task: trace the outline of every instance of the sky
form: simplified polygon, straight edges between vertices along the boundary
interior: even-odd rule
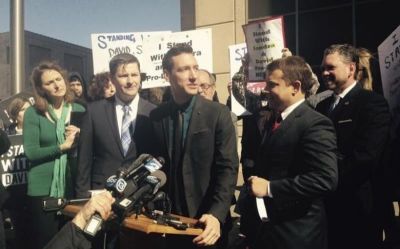
[[[25,0],[24,5],[25,19],[24,21],[26,30],[89,48],[91,47],[90,34],[95,33],[156,31],[169,30],[175,32],[180,30],[180,0]],[[8,32],[10,28],[10,0],[0,0],[0,32]]]

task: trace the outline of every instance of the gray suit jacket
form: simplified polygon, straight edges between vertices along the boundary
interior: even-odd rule
[[[183,188],[188,210],[188,216],[197,218],[206,213],[212,214],[223,223],[229,211],[236,184],[238,171],[238,158],[236,144],[236,137],[229,109],[221,104],[213,102],[197,97],[193,109],[191,118],[187,132],[182,163]],[[169,120],[172,115],[171,107],[172,103],[168,102],[154,110],[150,115],[150,117],[153,123],[156,136],[156,141],[155,145],[159,145],[159,154],[166,159],[166,165],[163,169],[169,178],[171,157],[172,150],[169,139]]]

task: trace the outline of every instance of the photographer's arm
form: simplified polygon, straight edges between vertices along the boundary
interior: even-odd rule
[[[103,192],[103,193],[93,196],[82,208],[72,221],[66,224],[55,236],[46,246],[45,249],[58,249],[77,248],[81,249],[91,248],[90,238],[82,232],[87,222],[95,212],[99,213],[104,220],[105,220],[110,216],[111,212],[111,204],[115,201],[109,192]]]

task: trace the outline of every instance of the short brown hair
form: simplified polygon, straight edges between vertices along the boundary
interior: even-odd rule
[[[357,49],[353,46],[349,44],[333,44],[324,50],[324,57],[325,57],[330,54],[338,53],[341,57],[343,62],[347,64],[352,63],[353,63],[357,66],[355,66],[354,79],[356,79],[358,74],[358,64],[359,62],[358,53]]]
[[[301,82],[301,89],[302,93],[304,93],[306,97],[310,96],[311,90],[313,83],[312,72],[306,62],[302,57],[298,56],[291,56],[283,58],[277,59],[273,61],[267,65],[266,73],[271,72],[280,69],[283,73],[283,78],[288,85],[290,85],[297,80]]]
[[[70,91],[69,84],[66,71],[58,64],[53,61],[43,61],[37,66],[32,70],[31,76],[30,76],[34,92],[35,103],[35,107],[40,113],[44,114],[48,109],[49,101],[46,96],[42,88],[42,83],[43,83],[41,78],[44,72],[48,70],[54,70],[61,74],[65,82],[66,86],[66,93],[64,97],[64,101],[71,104],[74,100],[74,94]]]
[[[10,103],[7,108],[7,112],[12,120],[14,121],[12,122],[16,122],[18,115],[25,103],[30,103],[28,99],[19,97],[14,99],[10,102]]]
[[[109,64],[110,76],[113,77],[115,76],[117,70],[120,65],[125,65],[133,63],[137,63],[140,72],[140,63],[138,59],[134,55],[127,53],[123,53],[121,54],[116,55],[110,60]]]
[[[193,50],[191,46],[185,43],[179,43],[171,48],[164,56],[162,62],[162,66],[163,70],[169,71],[170,73],[173,67],[172,57],[174,57],[184,53],[193,54]]]
[[[104,89],[110,81],[110,76],[109,72],[101,72],[103,73],[98,73],[93,76],[92,81],[90,84],[89,89],[89,96],[93,101],[103,99],[105,94]]]

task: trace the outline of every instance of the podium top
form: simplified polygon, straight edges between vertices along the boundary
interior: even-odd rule
[[[188,235],[196,236],[202,233],[204,229],[198,228],[194,228],[194,226],[198,220],[190,218],[176,215],[172,215],[180,219],[180,221],[189,225],[189,228],[182,230],[175,229],[174,227],[165,225],[157,224],[155,220],[149,218],[144,215],[137,215],[133,214],[132,216],[126,217],[122,223],[123,226],[129,229],[140,231],[148,234],[151,233],[167,234]],[[81,207],[80,205],[67,205],[62,211],[63,214],[68,216],[73,217],[80,211]]]

